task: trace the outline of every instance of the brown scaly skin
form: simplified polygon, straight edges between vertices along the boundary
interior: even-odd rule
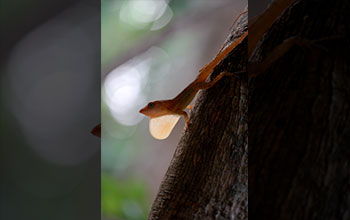
[[[197,94],[199,90],[209,88],[216,84],[222,77],[227,76],[236,76],[232,73],[224,72],[220,73],[215,79],[210,82],[206,82],[206,80],[217,64],[224,58],[240,43],[248,36],[248,32],[244,32],[241,37],[228,46],[222,51],[218,53],[214,60],[209,63],[203,68],[201,69],[199,74],[195,80],[189,85],[178,95],[174,99],[168,100],[154,101],[149,103],[143,108],[139,112],[151,118],[159,117],[164,115],[173,114],[183,115],[185,117],[187,126],[189,125],[189,121],[187,113],[184,111],[189,104]]]

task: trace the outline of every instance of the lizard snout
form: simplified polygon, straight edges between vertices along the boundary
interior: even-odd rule
[[[145,108],[143,108],[139,110],[139,113],[144,114],[146,106]]]

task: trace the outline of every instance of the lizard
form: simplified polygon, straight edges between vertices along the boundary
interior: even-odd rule
[[[224,72],[221,73],[210,82],[206,82],[206,80],[216,65],[241,43],[248,35],[248,31],[245,31],[240,37],[225,48],[221,48],[215,58],[201,69],[196,79],[174,98],[169,100],[162,100],[150,102],[143,108],[139,112],[149,117],[150,121],[149,126],[152,136],[157,139],[163,139],[167,138],[181,116],[184,116],[186,123],[186,129],[189,125],[189,119],[187,114],[184,110],[191,107],[187,105],[190,103],[198,92],[200,90],[209,88],[216,84],[219,80],[225,76],[234,76],[235,74]],[[295,0],[275,0],[263,13],[255,17],[249,21],[248,29],[252,36],[248,37],[248,59],[250,58],[259,41],[263,38],[263,36],[285,9],[289,7]],[[299,42],[295,38],[286,41],[272,52],[270,58],[262,62],[258,63],[248,62],[248,78],[254,77],[267,68],[295,44]],[[100,137],[100,132],[101,126],[99,123],[92,131],[93,134]],[[240,16],[248,12],[249,11],[243,11],[234,22],[235,23]]]
[[[214,59],[199,71],[199,76],[174,98],[169,100],[163,100],[150,102],[143,108],[139,112],[149,117],[150,118],[149,129],[152,136],[157,139],[164,139],[168,137],[175,126],[180,117],[184,116],[186,123],[186,129],[189,125],[189,118],[185,110],[198,92],[200,90],[209,88],[216,84],[223,76],[234,76],[235,74],[224,72],[221,73],[210,82],[205,82],[216,65],[241,43],[248,35],[248,31],[245,31],[240,37],[225,48],[221,48],[221,49]],[[275,0],[264,13],[254,18],[249,22],[248,29],[251,33],[252,37],[248,39],[248,58],[251,56],[258,42],[281,14],[294,0]],[[254,70],[254,67],[261,67],[261,64],[254,63],[250,63],[250,67]],[[245,11],[240,14],[234,23],[236,22],[241,15],[249,11]],[[276,58],[279,54],[273,57],[272,63]],[[269,60],[263,64],[271,62]],[[252,74],[248,74],[249,78]]]
[[[181,116],[184,116],[186,123],[186,128],[190,125],[189,118],[187,114],[184,110],[187,108],[191,108],[189,105],[199,91],[203,89],[207,89],[213,86],[221,79],[225,76],[235,76],[241,72],[232,73],[226,72],[222,72],[217,76],[210,82],[206,82],[208,77],[218,63],[222,60],[247,37],[249,31],[246,31],[237,39],[217,54],[215,58],[201,69],[196,79],[192,82],[174,98],[169,100],[152,101],[139,111],[141,113],[149,117],[150,118],[149,127],[150,132],[153,137],[161,140],[167,138],[170,134],[172,130]]]
[[[189,124],[189,119],[187,114],[183,109],[191,109],[192,107],[188,105],[200,90],[209,88],[216,84],[219,80],[225,76],[234,76],[242,72],[231,73],[227,72],[221,73],[210,82],[206,82],[206,80],[217,64],[224,58],[239,44],[247,37],[249,31],[246,31],[237,39],[225,48],[222,48],[213,60],[204,66],[200,71],[196,79],[174,98],[170,100],[163,100],[150,102],[143,108],[139,112],[149,117],[150,117],[150,131],[153,137],[157,139],[163,139],[167,138],[181,116],[184,116],[186,121],[187,128]],[[90,132],[97,137],[101,137],[101,124],[97,124]],[[249,11],[245,11],[238,16],[248,12]]]

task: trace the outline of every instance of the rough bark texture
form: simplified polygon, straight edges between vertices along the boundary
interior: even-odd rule
[[[334,40],[326,40],[316,43],[327,48],[327,52],[320,50],[317,46],[308,48],[294,47],[263,74],[249,81],[249,182],[250,214],[261,219],[278,219],[289,220],[312,219],[343,220],[350,219],[350,169],[349,165],[350,153],[350,77],[349,40],[345,37]],[[350,23],[347,17],[350,10],[349,1],[306,0],[296,2],[283,14],[266,35],[255,54],[253,60],[263,60],[268,53],[285,39],[295,36],[308,39],[318,39],[348,33]]]
[[[170,166],[162,183],[158,194],[153,205],[148,219],[246,219],[248,208],[248,154],[247,99],[247,80],[243,74],[241,79],[225,77],[213,87],[201,93],[191,114],[191,124],[178,145]],[[212,74],[211,79],[223,71],[235,72],[244,69],[247,61],[247,39],[246,39],[220,63],[216,67]],[[233,28],[228,38],[227,43],[234,40],[247,30],[247,14],[239,19],[237,26]]]

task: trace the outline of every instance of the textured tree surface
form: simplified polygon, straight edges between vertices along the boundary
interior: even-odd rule
[[[201,93],[191,114],[191,124],[178,145],[170,166],[164,178],[157,196],[153,205],[148,219],[246,219],[248,210],[248,136],[247,81],[246,74],[242,74],[239,79],[232,77],[225,77],[213,87]],[[223,71],[236,72],[245,69],[247,61],[247,38],[241,44],[217,65],[210,78],[212,79]],[[247,29],[247,13],[240,18],[228,37],[226,44],[235,40]]]
[[[329,38],[348,33],[350,23],[348,18],[350,9],[349,1],[345,0],[334,1],[318,0],[301,0],[294,3],[269,30],[253,57],[254,61],[262,60],[278,45],[285,39],[295,36],[305,39],[317,40],[323,38],[329,39],[316,42],[308,47],[293,47],[266,71],[257,77],[249,80],[249,209],[250,215],[257,216],[261,219],[281,219],[286,220],[315,219],[340,220],[350,219],[350,113],[350,72],[349,39],[345,36],[333,39]]]

